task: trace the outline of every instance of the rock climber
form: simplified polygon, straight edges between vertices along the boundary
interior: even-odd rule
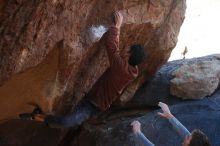
[[[111,105],[115,100],[119,98],[125,88],[137,77],[139,72],[138,65],[142,63],[146,57],[146,54],[143,47],[139,44],[134,44],[128,47],[125,47],[121,50],[119,50],[119,41],[120,29],[123,22],[123,15],[119,12],[114,12],[114,20],[113,24],[103,36],[102,35],[101,41],[104,41],[105,47],[107,50],[108,57],[110,66],[98,80],[94,85],[90,91],[75,108],[74,111],[62,116],[44,114],[39,110],[35,110],[31,113],[26,113],[20,114],[20,118],[26,119],[30,119],[43,122],[49,125],[59,126],[68,128],[69,127],[74,127],[82,124],[81,123],[103,111],[105,111],[109,109]]]

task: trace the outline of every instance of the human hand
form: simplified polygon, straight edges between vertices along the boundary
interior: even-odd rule
[[[139,121],[133,121],[130,125],[132,126],[132,130],[134,134],[140,133],[141,132],[140,128],[141,130],[141,125]]]
[[[172,115],[168,106],[168,105],[162,102],[159,102],[158,106],[161,107],[161,108],[163,112],[164,113],[158,112],[158,116],[159,115],[165,118],[169,119],[173,117],[173,115]]]
[[[120,29],[121,26],[123,21],[123,16],[119,11],[115,11],[117,12],[114,12],[114,19],[115,27],[119,29]]]

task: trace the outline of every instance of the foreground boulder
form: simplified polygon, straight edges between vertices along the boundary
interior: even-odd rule
[[[171,124],[165,119],[158,116],[157,113],[159,111],[153,111],[141,117],[131,118],[132,115],[119,119],[114,120],[110,120],[106,119],[106,123],[98,126],[86,124],[84,129],[74,143],[79,143],[79,146],[111,146],[115,145],[126,146],[139,146],[143,145],[134,136],[131,131],[130,124],[133,120],[139,120],[142,124],[142,130],[145,135],[157,146],[180,146],[182,142],[176,131],[172,128]],[[219,124],[220,120],[220,89],[216,94],[211,97],[202,100],[194,101],[187,101],[176,105],[170,106],[172,113],[186,126],[189,131],[191,131],[196,128],[202,130],[209,138],[212,146],[220,146],[219,136],[220,138],[220,128]],[[85,137],[87,140],[85,141]]]
[[[157,115],[158,111],[146,112],[137,109],[134,111],[127,111],[127,116],[121,112],[108,115],[105,119],[97,119],[95,122],[93,121],[86,122],[78,131],[73,130],[51,129],[42,124],[30,121],[13,120],[0,124],[0,145],[5,146],[45,146],[116,146],[118,145],[123,146],[142,146],[143,144],[132,134],[130,124],[134,120],[139,120],[142,124],[142,132],[157,146],[180,146],[182,141],[171,125],[167,120],[162,118]],[[219,124],[220,120],[220,88],[216,93],[210,97],[201,100],[184,102],[170,106],[172,113],[191,131],[196,128],[201,129],[209,138],[212,146],[219,146],[220,128]]]
[[[29,0],[0,0],[0,7],[0,93],[0,120],[15,117],[19,112],[31,111],[32,107],[27,105],[28,102],[34,102],[39,104],[46,111],[50,111],[63,112],[67,111],[88,92],[96,81],[105,71],[109,65],[106,53],[102,43],[98,41],[97,36],[101,35],[98,30],[105,31],[112,23],[112,13],[116,10],[120,11],[124,16],[124,20],[120,35],[120,48],[126,45],[130,45],[134,43],[139,43],[143,45],[148,53],[148,58],[140,68],[143,73],[138,80],[134,82],[136,88],[127,87],[132,91],[125,95],[131,97],[143,80],[150,78],[161,66],[166,63],[171,53],[177,42],[177,37],[185,15],[186,4],[186,0],[171,0],[167,1],[161,0],[154,1],[150,0],[142,0],[138,1],[130,0],[125,1],[111,0],[85,0],[81,1],[77,0],[47,0],[43,1]]]

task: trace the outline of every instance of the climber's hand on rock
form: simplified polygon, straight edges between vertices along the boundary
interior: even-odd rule
[[[140,133],[141,131],[140,132],[141,126],[141,125],[139,121],[133,121],[130,125],[132,126],[132,130],[134,134]]]
[[[114,13],[114,19],[115,27],[119,29],[120,29],[121,26],[123,21],[123,17],[121,13],[117,11],[115,12]]]
[[[162,102],[159,102],[158,106],[161,107],[161,108],[163,112],[161,113],[162,112],[158,112],[158,116],[159,115],[165,118],[169,119],[173,117],[173,115],[172,115],[168,106],[168,105]]]

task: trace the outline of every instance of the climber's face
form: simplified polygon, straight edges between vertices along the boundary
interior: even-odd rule
[[[190,143],[192,137],[193,136],[190,135],[186,136],[182,144],[182,146],[188,146]]]

